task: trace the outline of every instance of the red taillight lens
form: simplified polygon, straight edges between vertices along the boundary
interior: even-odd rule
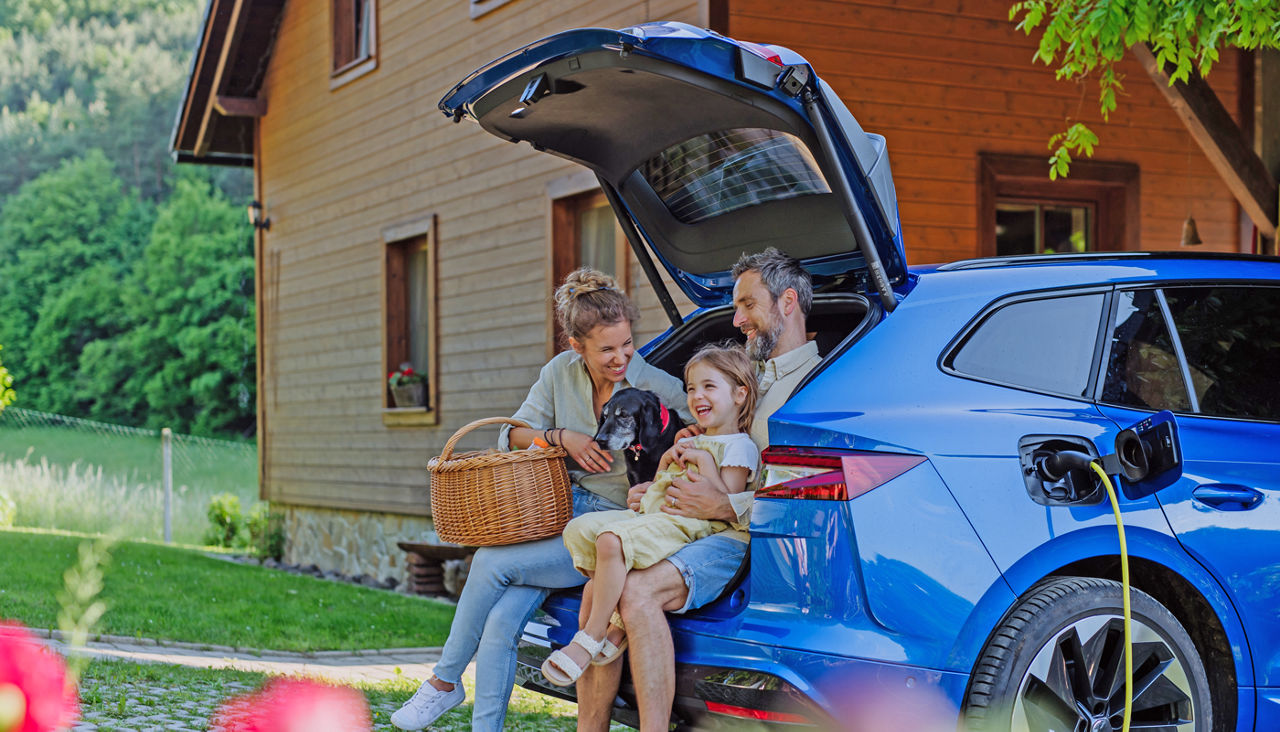
[[[708,712],[745,719],[796,724],[812,724],[812,720],[802,715],[784,712],[754,709],[716,702],[707,701],[706,704]]]
[[[901,475],[926,460],[925,456],[870,452],[847,452],[771,446],[762,453],[764,475],[762,487],[755,492],[757,497],[818,500],[851,500]]]
[[[756,43],[743,41],[738,41],[739,45],[755,54],[756,55],[777,65],[782,67],[782,62],[779,54],[765,46]]]

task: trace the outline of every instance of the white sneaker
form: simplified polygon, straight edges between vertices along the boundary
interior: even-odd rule
[[[465,692],[461,683],[455,684],[452,691],[441,691],[432,686],[429,681],[424,681],[421,686],[401,708],[391,715],[391,721],[398,729],[415,731],[423,729],[430,725],[447,712],[459,705],[465,700]]]

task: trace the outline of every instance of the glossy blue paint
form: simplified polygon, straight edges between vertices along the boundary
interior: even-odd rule
[[[1180,543],[1226,590],[1242,618],[1251,647],[1268,650],[1254,657],[1257,686],[1280,687],[1280,448],[1280,425],[1184,415],[1177,415],[1184,457],[1183,478],[1156,494]],[[1198,489],[1235,485],[1237,495],[1261,496],[1261,500],[1247,505],[1197,500]],[[1120,426],[1132,423],[1149,413],[1106,406],[1105,410]]]
[[[679,664],[764,671],[788,681],[832,720],[848,723],[886,704],[888,714],[935,710],[952,727],[971,672],[991,634],[1027,589],[1072,565],[1111,564],[1119,550],[1110,504],[1047,506],[1033,501],[1017,448],[1023,437],[1049,436],[1082,440],[1100,454],[1111,453],[1117,432],[1152,413],[1099,405],[1091,388],[1057,394],[957,373],[946,361],[951,351],[992,309],[1018,298],[1035,300],[1088,291],[1088,306],[1071,310],[1074,323],[1092,306],[1101,327],[1116,287],[1178,283],[1253,283],[1274,286],[1280,281],[1280,260],[1125,253],[962,262],[902,271],[902,242],[895,204],[871,225],[875,247],[885,261],[897,306],[891,313],[872,303],[874,328],[826,363],[770,420],[770,443],[789,447],[888,452],[924,456],[927,462],[851,501],[758,499],[752,512],[750,573],[742,584],[711,606],[671,621]],[[1130,554],[1142,566],[1158,565],[1177,575],[1211,608],[1234,661],[1238,698],[1237,729],[1280,730],[1280,454],[1280,424],[1177,415],[1185,460],[1182,479],[1152,495],[1120,501]],[[742,45],[711,32],[676,24],[654,24],[620,30],[584,29],[554,35],[487,65],[460,82],[439,104],[446,115],[480,117],[509,103],[527,81],[561,60],[634,54],[678,68],[681,81],[788,120],[814,124],[804,103],[777,87],[767,89],[736,78]],[[817,114],[835,127],[836,164],[823,174],[844,174],[861,213],[874,216],[892,190],[892,177],[877,179],[856,169],[873,141],[846,112],[822,97]],[[702,307],[726,302],[732,282],[721,261],[709,271],[680,271],[651,235],[663,225],[625,209],[683,291]],[[864,268],[861,253],[821,251],[804,262],[822,282]],[[545,607],[561,624],[548,633],[555,642],[567,643],[576,627],[577,598],[557,594]],[[1081,355],[1097,381],[1111,329],[1100,327],[1096,351]],[[635,171],[608,169],[586,161],[615,186]],[[1040,346],[1054,345],[1060,322],[1045,320]],[[774,47],[788,66],[808,63],[788,50]],[[706,248],[724,251],[738,242],[707,242]],[[1029,353],[1001,354],[1013,364]],[[1206,669],[1212,679],[1224,678],[1223,669]],[[552,124],[534,132],[565,132]],[[896,728],[914,728],[903,716]]]

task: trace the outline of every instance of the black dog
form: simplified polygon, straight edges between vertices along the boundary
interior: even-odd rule
[[[614,393],[602,408],[600,426],[594,438],[605,450],[625,450],[627,462],[627,475],[631,485],[653,480],[660,458],[674,443],[676,434],[684,427],[683,421],[675,412],[662,405],[657,395],[647,390],[628,388]]]

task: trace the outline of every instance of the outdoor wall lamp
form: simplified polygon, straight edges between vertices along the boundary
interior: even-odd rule
[[[266,216],[264,205],[260,202],[254,199],[247,207],[248,220],[255,229],[265,230],[269,230],[271,223],[270,218]]]

